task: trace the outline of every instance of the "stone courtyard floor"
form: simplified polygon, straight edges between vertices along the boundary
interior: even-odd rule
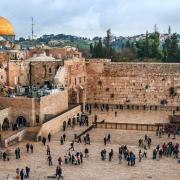
[[[146,124],[164,123],[169,123],[168,116],[173,114],[172,113],[171,111],[151,111],[145,110],[147,111],[142,110],[113,110],[113,112],[110,108],[109,112],[97,110],[93,110],[92,115],[95,115],[95,113],[98,117],[98,119],[104,120],[107,122],[124,123],[129,123]],[[117,117],[115,117],[115,111],[117,112]],[[177,112],[176,114],[178,114]]]
[[[162,145],[165,142],[173,141],[173,143],[178,142],[180,145],[180,136],[176,137],[176,140],[168,139],[166,134],[161,138],[155,136],[155,132],[129,131],[106,129],[94,129],[89,132],[92,141],[91,145],[75,144],[75,150],[84,152],[85,147],[88,147],[90,156],[88,159],[84,158],[83,164],[78,166],[67,164],[69,165],[63,164],[62,167],[64,178],[66,180],[144,180],[148,179],[159,180],[176,180],[180,179],[180,164],[178,164],[176,160],[171,157],[167,158],[163,157],[161,161],[152,160],[152,149],[158,144]],[[24,141],[17,145],[8,148],[13,152],[9,162],[4,162],[0,158],[0,180],[6,180],[9,173],[9,179],[15,179],[15,172],[16,168],[23,168],[26,166],[30,167],[31,171],[30,175],[30,179],[35,180],[47,180],[47,176],[55,174],[55,170],[58,163],[57,160],[60,155],[64,161],[64,156],[67,152],[75,133],[79,134],[88,127],[81,127],[77,126],[73,129],[66,130],[67,140],[64,145],[60,145],[60,137],[64,132],[60,132],[52,136],[52,141],[49,143],[53,160],[53,166],[49,167],[47,162],[46,147],[40,142],[28,142],[34,144],[34,154],[26,153],[25,145],[28,141]],[[93,111],[90,117],[90,121],[94,120],[94,115],[98,114],[98,121],[105,119],[106,122],[139,123],[139,124],[144,123],[151,124],[159,122],[168,122],[167,116],[172,112],[160,111],[162,112],[150,111],[137,111],[119,110],[117,118],[114,115],[114,111],[105,112],[97,111]],[[126,161],[123,161],[122,164],[118,164],[118,151],[119,145],[127,144],[129,149],[135,152],[137,158],[139,149],[137,145],[139,138],[144,138],[145,133],[152,138],[152,145],[151,149],[147,151],[148,154],[148,158],[140,163],[136,159],[136,165],[133,167],[129,167]],[[100,158],[100,151],[105,148],[108,154],[111,148],[114,150],[114,156],[112,162],[107,161],[102,161]],[[17,146],[19,146],[21,150],[21,158],[19,161],[15,159],[14,151]],[[111,142],[105,146],[103,144],[103,139],[109,132],[111,135]]]
[[[84,158],[84,163],[78,166],[67,164],[69,165],[63,164],[62,166],[63,174],[65,180],[144,180],[148,179],[157,180],[176,180],[180,179],[180,164],[178,164],[176,160],[171,157],[167,158],[163,157],[163,159],[159,161],[155,160],[152,160],[152,151],[155,146],[162,143],[171,141],[180,143],[180,136],[176,137],[176,140],[168,139],[166,135],[159,139],[159,138],[155,136],[155,132],[129,131],[116,130],[100,129],[94,129],[89,132],[92,141],[91,145],[75,144],[75,151],[84,151],[85,147],[88,147],[90,153],[90,157],[88,159]],[[67,137],[67,141],[64,145],[60,145],[59,139],[62,132],[52,136],[52,141],[53,142],[49,143],[51,149],[53,160],[53,166],[51,167],[48,166],[46,153],[46,147],[40,142],[33,143],[34,147],[34,152],[32,155],[31,153],[27,154],[26,151],[25,146],[27,142],[23,142],[19,144],[21,151],[22,155],[20,160],[15,160],[14,153],[9,162],[4,162],[0,159],[0,180],[6,180],[9,173],[9,179],[15,179],[15,168],[23,168],[28,165],[31,168],[30,179],[35,180],[46,180],[46,176],[55,174],[55,171],[58,157],[61,156],[64,160],[64,156],[68,149],[71,141],[75,133],[83,131],[85,127],[76,126],[74,130],[66,130]],[[119,145],[126,144],[128,145],[129,149],[136,153],[137,158],[139,149],[137,143],[139,138],[144,138],[146,132],[152,139],[152,147],[147,153],[148,158],[140,163],[136,160],[136,165],[133,167],[127,166],[127,162],[123,161],[122,164],[118,164],[118,151]],[[114,156],[112,162],[107,161],[102,161],[100,158],[100,151],[105,148],[106,148],[108,154],[111,148],[114,150]],[[105,147],[103,144],[103,137],[109,133],[111,134],[111,142]],[[14,152],[15,146],[9,148]]]

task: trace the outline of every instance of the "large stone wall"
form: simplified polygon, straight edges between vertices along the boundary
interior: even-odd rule
[[[88,61],[86,67],[87,72],[86,99],[87,103],[96,103],[119,104],[143,104],[160,105],[161,101],[165,99],[168,101],[168,105],[176,106],[180,106],[180,64],[144,63],[116,63],[97,61]],[[174,88],[175,94],[174,96],[170,96],[170,89]]]

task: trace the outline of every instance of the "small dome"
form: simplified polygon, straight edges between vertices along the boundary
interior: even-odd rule
[[[11,36],[15,36],[14,29],[10,21],[9,21],[5,18],[0,16],[0,35]]]

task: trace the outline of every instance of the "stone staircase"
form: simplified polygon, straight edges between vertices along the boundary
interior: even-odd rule
[[[39,125],[38,127],[28,127],[26,130],[26,132],[24,136],[24,140],[36,141],[36,138],[38,133],[40,129]]]
[[[73,128],[69,128],[65,131],[61,131],[56,134],[52,136],[52,141],[56,141],[54,142],[60,141],[60,136],[64,135],[62,134],[65,133],[66,135],[67,142],[68,140],[69,142],[73,140],[74,140],[74,134],[77,134],[78,135],[87,129],[87,126],[81,126],[81,127],[78,125],[76,126],[72,129]]]

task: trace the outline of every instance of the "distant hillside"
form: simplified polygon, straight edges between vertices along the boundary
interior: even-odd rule
[[[20,38],[15,42],[18,42],[22,44],[22,46],[28,47],[33,45],[37,45],[42,44],[47,45],[53,47],[60,47],[71,46],[83,49],[89,49],[90,44],[94,42],[94,41],[89,39],[85,37],[80,37],[71,35],[59,34],[57,35],[52,34],[48,35],[44,35],[34,40],[33,39],[33,44],[32,41],[28,39]]]

